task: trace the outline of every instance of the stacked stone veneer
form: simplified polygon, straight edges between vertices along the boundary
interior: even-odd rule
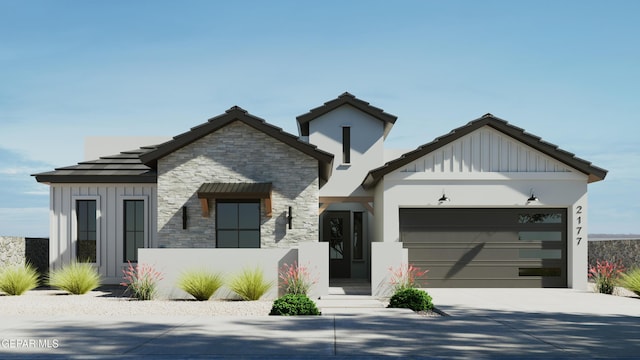
[[[23,263],[26,259],[25,252],[25,237],[4,236],[0,236],[0,267],[15,265]]]
[[[588,241],[588,257],[589,267],[595,266],[598,260],[602,261],[619,262],[628,269],[636,267],[640,267],[640,239],[635,240],[608,240]]]
[[[264,200],[261,200],[261,248],[291,248],[304,241],[318,241],[318,206],[319,194],[318,161],[292,147],[241,122],[236,121],[158,160],[158,247],[177,248],[200,248],[215,247],[215,200],[209,200],[210,217],[203,217],[200,201],[196,192],[203,183],[227,182],[272,182],[272,217],[266,217]],[[182,228],[182,206],[187,206],[188,222],[186,230]],[[293,229],[288,229],[287,214],[289,205],[293,210]]]

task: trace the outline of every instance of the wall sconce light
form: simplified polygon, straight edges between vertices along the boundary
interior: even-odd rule
[[[292,218],[293,220],[292,212],[292,208],[290,205],[288,208],[288,217],[287,215],[288,227],[290,229],[292,229]]]
[[[442,196],[438,199],[439,203],[448,202],[450,201],[450,197],[449,199],[444,192],[443,192]]]
[[[538,200],[538,198],[536,197],[533,189],[531,189],[530,192],[530,196],[527,200],[527,203],[537,202]]]
[[[187,229],[187,225],[188,215],[187,208],[188,207],[184,206],[182,208],[182,229]]]

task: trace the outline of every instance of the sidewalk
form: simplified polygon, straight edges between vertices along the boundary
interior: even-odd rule
[[[380,358],[391,356],[418,358],[554,358],[558,359],[607,358],[637,358],[640,353],[640,298],[625,298],[573,291],[569,289],[435,289],[430,291],[438,307],[454,316],[430,318],[410,313],[396,313],[383,308],[364,311],[346,307],[325,308],[325,315],[317,317],[276,317],[128,316],[108,317],[84,316],[40,318],[32,317],[3,317],[0,322],[0,358],[67,358],[71,357],[180,359],[221,358],[273,359],[296,358],[300,359],[323,358],[337,359]],[[2,347],[4,343],[31,340],[57,340],[58,347]]]

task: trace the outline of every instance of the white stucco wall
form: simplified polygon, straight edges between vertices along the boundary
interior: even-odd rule
[[[320,190],[320,196],[366,196],[371,194],[360,186],[369,171],[382,165],[384,160],[383,138],[384,124],[381,120],[376,119],[349,105],[344,105],[311,121],[309,125],[309,142],[321,149],[334,155],[334,167],[332,175],[328,182]],[[342,129],[345,125],[351,127],[351,155],[350,164],[343,164],[342,147]]]

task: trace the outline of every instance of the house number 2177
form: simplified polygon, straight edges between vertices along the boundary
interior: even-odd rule
[[[577,237],[576,238],[578,246],[581,242],[583,238],[581,234],[582,228],[582,217],[583,207],[581,206],[577,206],[576,209],[576,219],[577,223],[576,230]]]

